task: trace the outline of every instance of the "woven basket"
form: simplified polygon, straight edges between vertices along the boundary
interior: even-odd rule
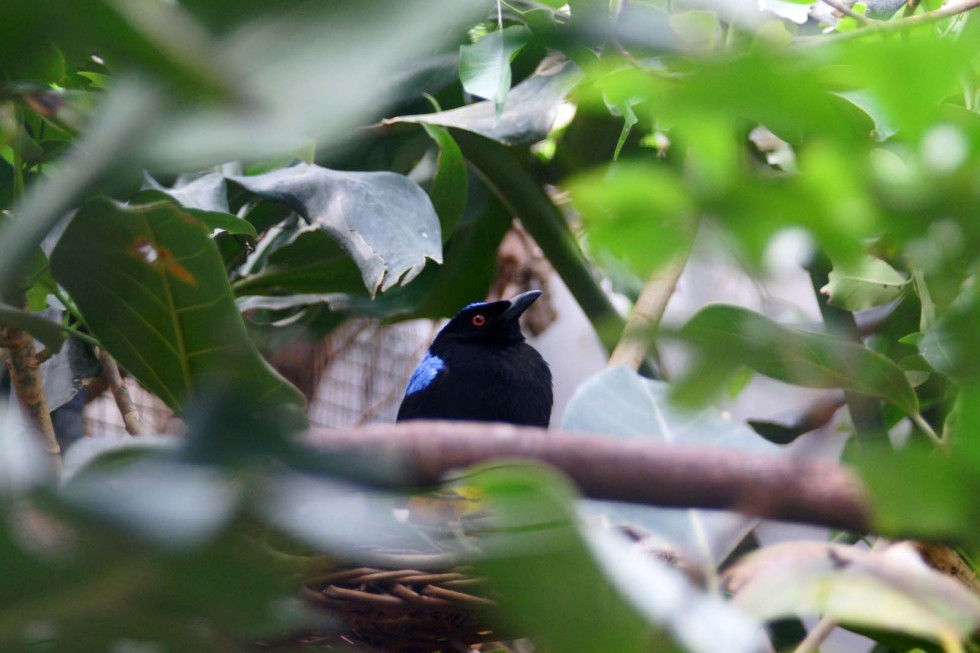
[[[443,571],[373,567],[341,568],[308,583],[303,590],[304,597],[312,603],[340,616],[349,628],[340,639],[350,644],[371,646],[381,650],[403,653],[421,653],[503,639],[505,635],[491,627],[495,602],[482,594],[486,589],[483,581],[468,574],[466,568]]]

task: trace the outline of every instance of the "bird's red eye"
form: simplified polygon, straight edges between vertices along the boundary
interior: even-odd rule
[[[482,327],[486,323],[486,319],[484,315],[481,314],[473,315],[472,322],[473,326]]]

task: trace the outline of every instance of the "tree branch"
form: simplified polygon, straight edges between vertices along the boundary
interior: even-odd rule
[[[689,248],[688,248],[651,277],[644,286],[636,302],[619,341],[609,359],[608,366],[624,365],[634,370],[638,369],[643,362],[653,334],[661,322],[667,304],[686,265]]]
[[[437,484],[446,472],[493,459],[520,458],[540,460],[561,469],[591,498],[627,501],[667,507],[733,510],[750,516],[861,531],[870,529],[870,510],[861,483],[849,470],[827,461],[794,459],[717,449],[669,446],[638,439],[616,439],[605,436],[576,434],[500,424],[416,421],[399,424],[377,424],[353,430],[312,429],[307,435],[307,441],[324,451],[361,455],[379,464],[391,464],[407,470],[410,477],[392,483],[424,485]]]
[[[817,45],[861,38],[875,34],[884,34],[901,31],[970,11],[980,6],[980,0],[966,0],[959,3],[950,3],[934,11],[899,19],[885,21],[879,20],[860,29],[829,36],[802,37],[796,40],[795,44],[806,45]]]
[[[99,349],[98,359],[102,365],[106,380],[122,417],[127,432],[131,435],[144,435],[148,433],[138,408],[133,400],[129,391],[122,377],[117,362],[103,349]]]
[[[0,346],[7,348],[9,352],[6,362],[15,393],[44,439],[45,449],[55,457],[59,456],[60,450],[56,437],[54,428],[47,405],[34,338],[31,334],[24,330],[12,327],[0,328]]]

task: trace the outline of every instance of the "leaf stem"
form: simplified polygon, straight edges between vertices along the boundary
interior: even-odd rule
[[[916,412],[909,415],[913,423],[934,442],[939,449],[943,451],[948,451],[948,443],[935,432],[935,431],[922,416],[920,413]]]
[[[88,334],[87,334],[67,325],[60,325],[60,328],[64,331],[84,342],[93,346],[99,347],[101,344],[98,340]]]
[[[859,13],[838,0],[821,0],[826,4],[843,14],[856,20],[865,25],[872,25],[881,22]]]
[[[904,30],[967,12],[980,6],[980,0],[966,0],[962,3],[949,4],[937,10],[901,19],[886,21],[877,21],[861,29],[832,36],[824,36],[804,37],[796,40],[796,44],[809,46],[825,43],[857,39],[874,34],[885,34]]]

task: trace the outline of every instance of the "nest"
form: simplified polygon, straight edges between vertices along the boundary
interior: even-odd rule
[[[341,639],[346,642],[399,653],[421,653],[469,646],[474,644],[502,639],[501,631],[490,628],[495,601],[482,595],[486,588],[482,580],[467,574],[469,570],[431,571],[415,569],[388,569],[373,567],[356,567],[336,570],[306,585],[303,592],[306,599],[340,616],[349,628]]]

